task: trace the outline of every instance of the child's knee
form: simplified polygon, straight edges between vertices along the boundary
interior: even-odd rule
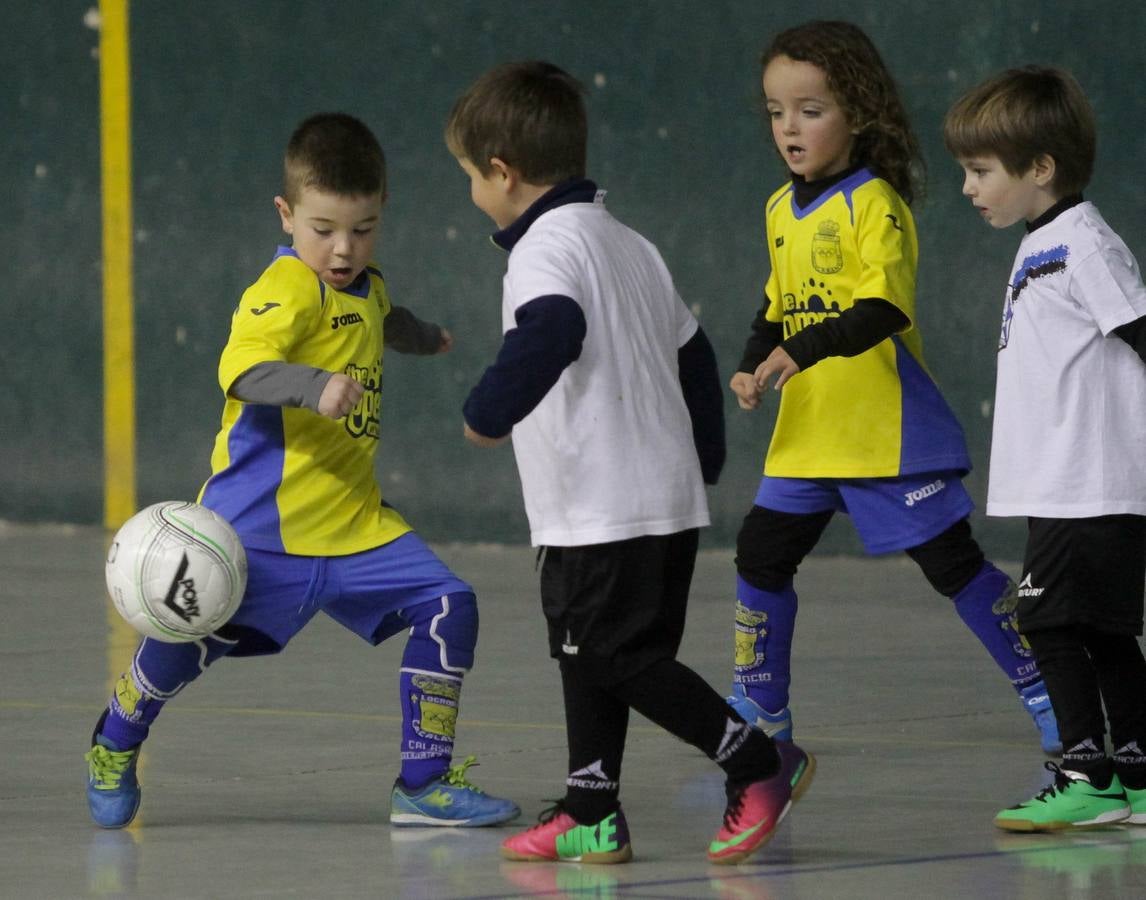
[[[210,665],[232,649],[234,643],[209,635],[199,640],[180,643],[170,643],[148,638],[142,642],[133,660],[132,672],[147,692],[164,699],[177,693],[188,683],[196,678]]]
[[[832,515],[831,510],[807,514],[792,514],[755,506],[745,518],[737,537],[735,562],[738,573],[747,583],[760,590],[777,592],[782,590],[793,578],[800,564],[822,534]]]
[[[457,673],[467,671],[473,664],[478,628],[478,612],[474,593],[457,592],[420,604],[407,612],[406,617],[411,627],[411,646],[421,647],[414,652],[427,657],[422,664],[431,665],[438,671]]]
[[[906,550],[907,555],[915,561],[928,581],[936,591],[945,596],[953,598],[981,573],[984,567],[985,557],[977,542],[973,538],[969,522],[965,518],[932,539]]]
[[[213,662],[231,650],[231,643],[209,636],[198,641],[182,643],[168,643],[149,638],[142,641],[128,670],[116,681],[109,707],[113,716],[137,729],[124,745],[131,745],[146,737],[148,725],[155,720],[165,703],[182,691],[185,686],[196,678]]]

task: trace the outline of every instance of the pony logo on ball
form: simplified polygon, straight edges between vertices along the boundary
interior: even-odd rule
[[[183,552],[179,566],[164,600],[164,605],[186,622],[190,623],[201,615],[198,603],[198,598],[193,577],[184,579],[189,565],[189,560],[187,554]]]

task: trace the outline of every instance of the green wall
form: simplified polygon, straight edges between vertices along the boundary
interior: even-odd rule
[[[959,176],[939,140],[941,116],[957,94],[995,69],[1033,61],[1072,68],[1092,97],[1100,123],[1099,168],[1089,193],[1136,253],[1146,254],[1144,188],[1136,165],[1146,154],[1143,76],[1146,14],[1142,5],[1118,0],[934,3],[653,2],[449,2],[442,0],[306,3],[203,0],[195,4],[136,2],[131,10],[140,503],[194,496],[204,477],[221,406],[214,368],[237,296],[267,262],[280,236],[271,200],[278,188],[280,151],[294,123],[314,110],[341,109],[360,115],[378,132],[390,160],[391,190],[379,256],[395,300],[454,330],[456,352],[433,359],[388,357],[379,471],[384,492],[430,540],[526,541],[527,535],[511,452],[481,452],[461,441],[460,403],[499,343],[501,254],[488,243],[489,222],[469,204],[466,181],[441,143],[441,127],[455,95],[494,62],[547,57],[580,77],[589,88],[591,174],[607,189],[613,211],[657,243],[717,349],[725,379],[734,367],[766,273],[760,230],[762,201],[783,177],[758,108],[758,53],[773,31],[812,17],[847,17],[869,29],[899,81],[930,165],[929,196],[916,210],[922,247],[919,305],[928,361],[965,426],[977,466],[968,483],[982,501],[1000,300],[1019,234],[988,230],[959,195]],[[4,140],[0,184],[7,202],[0,229],[8,261],[0,350],[8,389],[0,397],[0,519],[93,522],[101,518],[100,234],[97,41],[87,2],[18,3],[0,0],[6,31],[0,39]],[[722,483],[711,492],[715,526],[705,537],[710,545],[729,545],[752,498],[772,413],[742,414],[728,396],[729,461]],[[991,554],[1013,557],[1021,550],[1021,526],[977,517],[976,524]],[[825,551],[859,551],[849,527],[842,521],[829,530]]]

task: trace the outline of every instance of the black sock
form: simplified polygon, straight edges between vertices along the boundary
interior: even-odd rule
[[[760,731],[749,727],[749,733],[744,743],[721,764],[726,774],[726,780],[729,787],[736,788],[767,779],[775,775],[780,770],[780,759],[774,742]]]
[[[1115,771],[1113,761],[1106,755],[1103,736],[1100,735],[1094,738],[1088,738],[1072,747],[1065,749],[1062,758],[1062,769],[1077,772],[1086,776],[1096,788],[1103,789],[1109,786]]]
[[[723,768],[730,784],[741,785],[769,778],[780,769],[779,757],[770,738],[747,725],[731,710],[724,699],[696,673],[678,661],[669,659],[659,661],[619,686],[618,692],[632,707],[655,723],[703,752]]]
[[[609,691],[585,679],[576,665],[562,661],[561,670],[569,754],[565,796],[562,805],[567,813],[580,824],[593,824],[607,817],[619,807],[619,780],[629,715],[629,707]]]
[[[1141,748],[1141,744],[1137,741],[1133,741],[1115,750],[1113,761],[1114,768],[1125,789],[1140,790],[1146,789],[1146,755]]]

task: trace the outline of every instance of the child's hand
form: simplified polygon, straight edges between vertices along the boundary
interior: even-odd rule
[[[334,419],[338,419],[350,413],[361,399],[364,393],[363,385],[343,373],[334,373],[327,383],[320,396],[318,407],[318,412],[322,415]]]
[[[736,396],[740,409],[751,410],[758,406],[761,392],[757,385],[753,374],[738,372],[730,380],[730,388]]]
[[[466,423],[464,425],[464,435],[467,440],[480,447],[495,447],[503,443],[507,440],[508,436],[504,436],[499,438],[491,438],[480,434],[475,431]]]
[[[447,353],[452,349],[453,343],[453,338],[451,332],[445,328],[440,328],[441,336],[439,346],[435,352],[438,354]]]
[[[789,379],[800,371],[799,367],[785,350],[780,347],[776,347],[764,362],[756,369],[754,377],[757,389],[762,392],[767,388],[769,379],[773,376],[777,376],[772,389],[779,390]]]

